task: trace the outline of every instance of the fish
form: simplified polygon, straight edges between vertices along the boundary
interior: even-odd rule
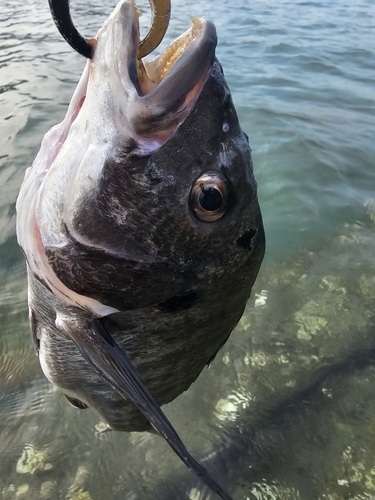
[[[170,402],[189,388],[226,342],[242,315],[261,265],[265,250],[265,237],[248,137],[242,130],[222,68],[216,56],[217,34],[214,24],[206,18],[191,18],[191,27],[174,41],[159,55],[148,61],[139,58],[139,13],[133,0],[121,0],[90,43],[93,50],[74,93],[63,121],[47,132],[32,166],[26,170],[17,201],[17,239],[25,257],[28,277],[28,304],[33,342],[44,374],[51,383],[61,390],[71,404],[80,409],[93,408],[113,431],[151,431],[160,433],[185,464],[223,499],[231,498],[189,453],[160,407]]]

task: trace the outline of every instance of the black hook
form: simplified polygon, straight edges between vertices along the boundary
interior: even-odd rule
[[[49,0],[49,5],[53,20],[60,33],[66,41],[70,44],[72,48],[85,57],[90,59],[93,57],[94,49],[92,45],[79,33],[73,24],[70,14],[69,5],[69,0]]]

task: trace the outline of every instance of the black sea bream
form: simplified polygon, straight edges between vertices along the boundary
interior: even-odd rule
[[[209,484],[200,467],[188,454],[158,406],[171,401],[188,388],[227,340],[242,314],[263,258],[265,242],[247,135],[241,130],[221,66],[215,57],[217,39],[214,25],[207,19],[192,19],[192,27],[159,56],[143,63],[136,57],[139,41],[138,12],[132,0],[121,1],[97,34],[93,59],[89,59],[63,122],[47,132],[33,166],[27,170],[17,202],[17,235],[27,261],[29,285],[29,304],[32,333],[42,369],[48,379],[63,392],[74,406],[94,408],[111,429],[122,431],[142,431],[154,428],[162,434],[183,460]]]

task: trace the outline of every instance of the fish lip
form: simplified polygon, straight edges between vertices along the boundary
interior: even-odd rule
[[[212,66],[215,58],[215,51],[217,43],[217,38],[216,29],[213,23],[208,19],[203,17],[194,21],[201,24],[198,32],[190,42],[187,47],[172,65],[171,69],[161,81],[157,81],[155,88],[142,95],[152,95],[159,92],[162,87],[170,85],[170,80],[177,80],[173,83],[182,85],[186,93],[199,81],[204,73],[208,73]],[[165,50],[161,54],[150,61],[145,61],[144,65],[147,72],[151,66],[159,66],[159,69],[164,69],[160,64],[168,51],[173,49],[173,45],[187,37],[194,27],[192,26],[187,30],[171,42]],[[135,50],[132,57],[136,58],[137,54]],[[135,39],[135,47],[139,43]]]
[[[198,82],[202,77],[207,76],[214,62],[217,39],[216,29],[213,23],[206,18],[201,18],[200,21],[202,23],[199,32],[182,54],[173,65],[170,71],[154,90],[156,93],[161,87],[174,85],[180,87],[180,92],[188,93]],[[183,36],[190,30],[187,30],[182,36]]]
[[[128,116],[131,129],[137,134],[143,137],[152,138],[156,135],[163,143],[172,135],[190,113],[196,102],[204,85],[210,74],[215,58],[215,52],[217,41],[216,28],[210,20],[202,18],[200,31],[173,65],[167,75],[152,89],[146,94],[136,98]],[[148,65],[145,61],[145,68],[148,69]],[[160,55],[159,59],[163,57],[164,52]]]

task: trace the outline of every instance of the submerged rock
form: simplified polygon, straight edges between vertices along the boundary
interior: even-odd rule
[[[53,492],[57,484],[58,483],[54,480],[43,482],[40,489],[40,494],[42,498],[46,499],[53,498]]]
[[[17,473],[22,474],[27,473],[34,474],[37,470],[44,471],[51,470],[53,466],[51,463],[47,463],[47,452],[44,450],[40,450],[36,449],[33,445],[27,445],[23,451],[21,456],[17,463],[16,468]]]
[[[77,471],[73,482],[69,488],[66,496],[66,500],[92,500],[91,496],[88,491],[84,490],[84,485],[86,481],[90,474],[88,470],[87,470],[85,466],[79,466]]]

